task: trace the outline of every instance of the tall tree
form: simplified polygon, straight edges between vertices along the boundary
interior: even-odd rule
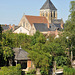
[[[2,38],[2,28],[0,24],[0,41]]]
[[[72,51],[73,49],[73,54],[75,57],[75,1],[71,1],[70,6],[70,12],[69,19],[66,21],[64,34],[66,34],[66,38],[68,36],[69,37],[68,42],[68,46],[69,46]]]

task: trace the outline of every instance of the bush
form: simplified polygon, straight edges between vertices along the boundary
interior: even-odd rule
[[[2,67],[0,71],[0,75],[21,75],[21,68],[20,64],[19,64],[15,66],[3,67]]]
[[[32,75],[36,74],[36,70],[34,68],[32,71],[31,69],[28,73],[27,71],[27,75],[30,75],[28,74]]]
[[[75,75],[75,69],[74,68],[64,67],[64,75]]]
[[[64,67],[62,66],[67,65],[67,57],[62,56],[58,56],[54,58],[56,62],[57,66],[61,66]]]

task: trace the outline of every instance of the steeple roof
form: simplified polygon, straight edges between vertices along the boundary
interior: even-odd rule
[[[58,10],[56,8],[51,1],[52,0],[47,0],[44,5],[43,5],[41,9],[47,9],[54,10]]]

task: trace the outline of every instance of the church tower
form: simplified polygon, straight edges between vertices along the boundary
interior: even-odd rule
[[[46,0],[45,4],[41,7],[40,12],[40,16],[45,16],[47,19],[49,23],[51,23],[53,19],[57,19],[57,9],[56,8],[51,1],[52,0]]]

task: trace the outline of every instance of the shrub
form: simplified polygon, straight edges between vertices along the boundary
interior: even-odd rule
[[[31,69],[28,73],[27,71],[27,75],[32,74],[32,75],[36,73],[36,70],[34,68],[32,71]]]
[[[20,64],[19,64],[15,66],[3,67],[2,67],[0,71],[0,75],[21,75],[21,68]]]
[[[64,75],[75,75],[75,69],[74,68],[64,67]]]

